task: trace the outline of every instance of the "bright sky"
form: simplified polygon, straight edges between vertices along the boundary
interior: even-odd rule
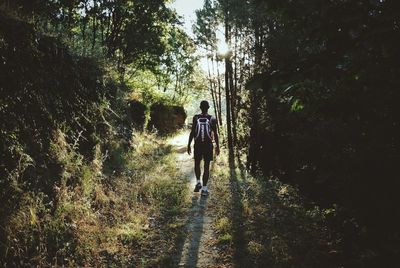
[[[202,8],[203,4],[203,0],[175,0],[171,5],[172,7],[176,9],[177,13],[182,16],[183,16],[184,27],[187,33],[192,36],[192,26],[196,19],[195,10]]]
[[[194,24],[196,20],[196,16],[195,11],[202,8],[204,3],[203,0],[175,0],[174,2],[169,5],[176,10],[178,14],[179,15],[183,17],[182,22],[183,22],[183,26],[186,32],[190,36],[194,37],[192,29],[192,25]],[[204,56],[200,60],[200,65],[202,69],[206,72],[207,72],[207,61]],[[217,32],[217,38],[222,40],[224,39],[222,33],[223,32]],[[204,53],[204,51],[198,50],[199,53]]]
[[[169,6],[177,10],[178,15],[182,16],[183,27],[186,32],[189,36],[194,37],[192,29],[192,25],[196,22],[196,16],[195,11],[203,7],[203,0],[176,0]],[[194,99],[191,104],[186,107],[188,110],[188,114],[193,114],[197,112],[198,108],[197,109],[198,105],[199,99]],[[203,54],[203,57],[201,57],[199,64],[202,70],[207,74],[207,61],[204,55],[204,51],[198,50],[199,55]],[[210,97],[207,92],[205,97],[201,96],[200,99],[206,99]],[[216,33],[219,39],[223,40],[223,36],[219,37],[220,33]],[[220,69],[220,73],[223,73],[223,69]],[[220,64],[218,68],[223,68]],[[191,117],[189,116],[187,120]]]

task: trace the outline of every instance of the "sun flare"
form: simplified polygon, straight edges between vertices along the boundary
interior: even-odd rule
[[[217,48],[218,54],[223,55],[227,55],[230,51],[229,45],[224,41],[226,40],[219,40],[217,46]]]

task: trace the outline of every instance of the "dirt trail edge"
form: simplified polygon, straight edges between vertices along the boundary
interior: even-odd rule
[[[216,267],[216,262],[218,255],[215,245],[215,235],[212,224],[214,219],[212,207],[208,201],[208,197],[204,197],[199,194],[193,192],[196,180],[193,168],[193,157],[188,155],[186,151],[189,132],[184,132],[170,139],[169,143],[174,147],[177,154],[177,165],[187,177],[189,182],[187,187],[190,187],[191,201],[192,201],[187,214],[185,227],[186,229],[186,234],[180,245],[178,247],[174,260],[175,267]],[[212,178],[211,177],[210,182],[212,184]],[[210,192],[212,190],[212,185],[211,186]]]

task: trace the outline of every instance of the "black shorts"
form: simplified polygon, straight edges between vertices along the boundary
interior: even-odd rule
[[[204,159],[206,161],[212,161],[213,159],[213,144],[211,143],[195,143],[194,146],[194,156],[195,160],[200,160]]]

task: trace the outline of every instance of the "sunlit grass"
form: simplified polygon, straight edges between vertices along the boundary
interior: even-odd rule
[[[319,263],[324,263],[328,251],[328,231],[324,218],[324,211],[317,208],[307,208],[295,188],[282,183],[276,179],[256,178],[247,173],[243,167],[239,168],[236,160],[235,170],[230,170],[227,154],[222,154],[213,166],[212,185],[212,193],[211,197],[216,215],[214,225],[220,250],[226,264],[246,265],[260,267],[293,267],[300,263],[306,265],[304,267],[317,267]]]
[[[182,214],[188,203],[188,187],[176,165],[176,157],[165,140],[152,134],[136,133],[131,140],[132,146],[126,150],[116,141],[108,143],[107,156],[97,147],[94,160],[87,163],[66,140],[65,136],[61,131],[56,133],[52,148],[53,155],[63,167],[61,183],[54,186],[55,201],[46,205],[44,195],[30,193],[26,193],[18,210],[13,213],[6,226],[6,232],[9,237],[8,254],[12,254],[22,265],[35,263],[40,266],[85,266],[89,267],[108,266],[112,267],[131,266],[151,266],[161,262],[166,262],[171,256],[171,240],[176,238],[183,224],[178,216]]]

